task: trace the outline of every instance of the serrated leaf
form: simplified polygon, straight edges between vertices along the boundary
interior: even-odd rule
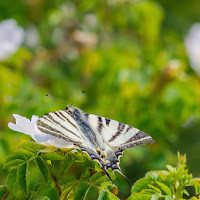
[[[151,195],[156,193],[156,191],[152,189],[143,189],[142,192],[143,194],[147,194]]]
[[[28,142],[21,144],[20,146],[24,148],[29,147],[27,148],[34,149],[35,151],[39,150],[47,148],[46,147],[35,142],[28,141]]]
[[[13,160],[20,159],[26,161],[26,157],[22,155],[18,154],[13,154],[15,155],[11,155],[7,157],[6,162],[6,163],[12,161]]]
[[[76,187],[76,188],[74,196],[74,200],[85,200],[87,196],[89,190],[91,186],[87,183],[83,183],[79,185]]]
[[[27,176],[26,178],[27,168],[28,164],[26,163],[24,163],[20,165],[17,171],[17,178],[19,186],[22,191],[25,195],[26,197],[27,193]]]
[[[105,190],[101,190],[99,194],[98,200],[118,200],[120,199],[113,194],[112,193]]]
[[[73,192],[75,187],[76,187],[79,182],[77,181],[72,181],[68,183],[65,185],[65,188],[63,192],[62,193],[61,199],[68,199],[68,197],[71,193],[72,192]]]
[[[148,185],[152,183],[152,182],[153,181],[148,178],[141,178],[135,182],[131,190],[131,193],[137,193],[141,191],[143,189],[148,188]]]
[[[6,183],[7,187],[8,188],[11,193],[14,188],[14,186],[16,182],[17,178],[17,169],[13,169],[12,172],[11,170],[7,177]]]
[[[103,177],[106,178],[104,177],[105,175],[105,171],[104,173],[101,169],[101,171],[97,172],[92,176],[90,177],[89,181],[92,183],[99,182],[98,180]],[[101,183],[102,181],[103,180],[100,181]]]
[[[50,160],[64,160],[64,157],[59,154],[54,152],[49,152],[51,153],[46,153],[43,157],[45,158],[43,159]]]
[[[139,193],[135,193],[131,195],[128,199],[129,200],[151,200],[152,196],[150,195]]]
[[[161,193],[161,190],[158,188],[157,188],[151,184],[148,184],[148,187],[154,190],[158,193]]]
[[[16,149],[14,153],[16,154],[20,154],[24,156],[28,159],[34,156],[35,154],[30,151],[29,151],[25,149],[17,149],[17,151]]]
[[[37,165],[40,170],[40,172],[41,172],[46,184],[48,183],[50,175],[48,168],[44,161],[39,157],[38,156],[35,160]]]
[[[73,157],[70,155],[69,154],[65,160],[64,160],[62,165],[61,168],[61,174],[63,174],[64,178],[66,176],[69,170],[69,169],[72,165],[74,161]]]
[[[158,181],[155,181],[162,191],[164,191],[167,195],[171,196],[172,195],[170,189],[169,190],[168,186],[165,185],[165,184]]]
[[[21,164],[25,161],[20,159],[16,159],[14,160],[13,160],[9,162],[4,164],[4,168],[7,168]]]

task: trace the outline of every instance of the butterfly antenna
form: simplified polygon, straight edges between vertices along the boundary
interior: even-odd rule
[[[63,102],[66,102],[64,100],[60,99],[48,94],[46,94],[46,96],[59,100]]]
[[[111,181],[113,185],[114,184],[113,181],[110,176],[108,172],[107,173],[107,169],[106,171],[104,167],[101,167],[101,168],[106,174]]]
[[[71,105],[75,103],[81,96],[84,92],[85,94],[85,91],[82,91],[79,96],[75,101],[73,101]]]

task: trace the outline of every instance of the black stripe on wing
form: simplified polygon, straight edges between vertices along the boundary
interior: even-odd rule
[[[52,115],[56,113],[50,113],[47,115],[45,116],[47,117],[53,122],[59,126],[61,127],[68,132],[69,132],[77,137],[81,139],[81,137],[76,134],[72,131],[71,131],[60,123],[59,121],[55,120],[55,119]]]
[[[125,127],[125,124],[118,122],[118,126],[117,131],[108,141],[108,142],[112,142],[114,140],[119,136],[121,135]]]
[[[131,142],[136,141],[149,136],[149,135],[142,131],[139,131],[139,132],[135,134],[135,135],[130,138],[125,142],[123,143],[127,143]]]
[[[66,111],[57,111],[53,113],[56,114],[57,114],[58,117],[64,121],[67,120],[72,126],[78,130],[77,126],[69,120],[67,116],[65,116],[66,113],[67,115]],[[56,113],[59,113],[62,117],[61,117]],[[63,120],[63,118],[64,118],[64,119]],[[64,114],[64,113],[65,113],[65,114]]]
[[[102,132],[103,125],[102,118],[101,116],[98,116],[98,123],[97,130],[98,128],[100,135]]]
[[[128,148],[132,148],[139,145],[144,145],[148,142],[153,143],[156,141],[151,137],[149,136],[144,138],[143,138],[139,140],[130,142],[129,143],[125,143],[121,144],[118,148],[122,149],[123,150],[127,149]]]
[[[108,127],[109,125],[111,120],[107,118],[105,118],[106,124]]]
[[[43,122],[42,122],[39,120],[38,119],[37,125],[38,129],[43,132],[51,135],[56,137],[64,139],[70,142],[75,142],[70,139],[72,138],[70,138],[58,130],[51,127]]]

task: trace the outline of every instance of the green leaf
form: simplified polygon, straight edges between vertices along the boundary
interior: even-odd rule
[[[171,172],[175,172],[176,170],[176,168],[175,168],[170,165],[166,165],[166,168]]]
[[[148,187],[154,190],[158,193],[161,193],[161,190],[158,188],[157,188],[151,184],[148,184]]]
[[[152,196],[150,195],[139,193],[135,193],[131,195],[128,199],[129,200],[151,200],[152,198]]]
[[[17,171],[17,175],[18,183],[20,188],[23,192],[25,195],[26,197],[27,195],[27,175],[26,177],[27,172],[27,168],[28,164],[26,163],[24,163],[20,165]]]
[[[51,153],[47,153],[44,155],[44,159],[49,160],[64,160],[64,157],[59,154],[54,152],[49,152]]]
[[[91,186],[87,183],[83,183],[77,186],[75,191],[74,200],[85,200],[89,190]]]
[[[200,192],[200,179],[195,179],[194,184],[196,194],[199,194]]]
[[[17,149],[17,151],[16,149],[14,153],[16,154],[20,154],[24,156],[28,159],[29,159],[35,155],[35,154],[28,150],[24,149]]]
[[[170,189],[169,190],[168,186],[165,185],[165,184],[158,181],[155,181],[158,185],[162,191],[164,191],[167,195],[171,196],[172,195]]]
[[[77,186],[79,182],[77,181],[70,181],[72,182],[68,182],[64,187],[62,194],[61,199],[65,198],[66,199],[70,194],[71,193],[73,192],[75,187]]]
[[[15,155],[11,155],[7,157],[6,162],[7,163],[13,160],[20,159],[26,161],[26,157],[22,155],[18,154],[13,154]]]
[[[143,189],[148,188],[148,185],[152,183],[152,179],[151,181],[150,178],[142,178],[138,180],[134,183],[134,184],[131,190],[132,193],[137,193],[141,191]]]
[[[24,143],[19,146],[23,149],[31,152],[34,153],[41,151],[43,149],[45,149],[45,146],[39,144],[35,142],[29,142],[31,141]]]
[[[13,160],[4,164],[4,168],[7,168],[21,164],[25,161],[20,159],[16,159],[14,160]]]
[[[11,170],[7,177],[6,183],[7,187],[8,188],[11,193],[14,188],[14,186],[16,182],[17,178],[17,169],[13,169],[12,172]]]
[[[98,172],[97,172],[92,176],[91,177],[90,179],[89,179],[91,183],[98,182],[99,179],[103,177],[105,178],[105,174],[102,170]]]
[[[99,194],[98,200],[119,200],[119,198],[110,192],[103,190],[101,190]]]
[[[46,184],[48,183],[50,175],[48,168],[44,161],[39,157],[38,156],[35,160],[37,165],[40,170],[40,172],[41,172]]]
[[[63,177],[61,181],[59,181],[60,185],[62,185],[66,184],[70,182],[76,181],[77,179],[73,176],[65,176],[67,177]]]
[[[165,198],[165,200],[172,200],[174,199],[170,196],[168,194]]]

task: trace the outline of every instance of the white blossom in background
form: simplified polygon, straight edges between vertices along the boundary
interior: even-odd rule
[[[191,66],[196,73],[200,76],[200,23],[195,23],[190,29],[188,33],[188,34],[185,39],[185,43],[187,51]]]
[[[16,52],[23,41],[24,39],[24,30],[20,27],[19,27],[14,19],[8,19],[0,22],[0,60],[6,59],[7,58],[11,55]]]
[[[30,135],[37,143],[48,146],[49,145],[59,148],[70,148],[74,145],[72,143],[65,140],[64,139],[53,136],[40,131],[37,127],[37,120],[40,118],[37,116],[33,115],[30,121],[29,119],[28,119],[17,114],[13,114],[13,115],[16,120],[16,124],[9,122],[8,125],[9,128],[15,131],[23,133],[27,135]]]
[[[39,42],[39,34],[37,28],[33,25],[29,26],[28,27],[26,30],[25,40],[25,44],[29,47],[33,48],[37,46]]]

